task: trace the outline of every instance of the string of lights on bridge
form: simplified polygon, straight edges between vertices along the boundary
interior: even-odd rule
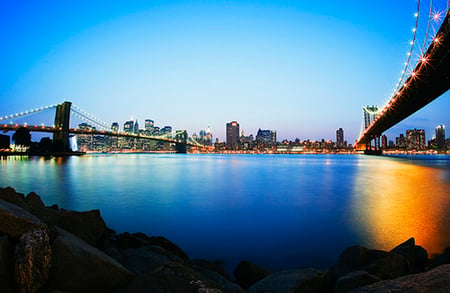
[[[38,108],[31,109],[23,112],[13,114],[0,117],[0,122],[4,121],[8,121],[12,119],[20,118],[21,117],[30,115],[35,114],[42,111],[52,109],[57,107],[59,105],[57,104],[53,104],[55,105],[51,105]],[[12,124],[13,122],[11,121],[10,123]]]

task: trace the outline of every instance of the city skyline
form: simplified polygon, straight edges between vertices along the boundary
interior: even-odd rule
[[[333,139],[337,128],[344,128],[347,142],[352,144],[359,134],[363,117],[362,107],[366,105],[384,105],[402,69],[414,19],[415,3],[393,3],[386,1],[371,3],[323,1],[319,3],[297,3],[293,1],[236,1],[218,2],[154,1],[148,3],[128,1],[92,5],[87,2],[35,4],[4,4],[0,19],[5,30],[0,32],[5,44],[0,72],[1,115],[23,111],[38,106],[69,100],[109,123],[132,116],[143,123],[147,117],[176,129],[186,129],[191,134],[209,126],[216,137],[225,142],[225,122],[237,120],[246,133],[256,134],[259,128],[276,130],[279,139]],[[449,92],[385,133],[391,138],[412,128],[425,129],[428,141],[437,125],[450,125],[447,111],[450,107]]]

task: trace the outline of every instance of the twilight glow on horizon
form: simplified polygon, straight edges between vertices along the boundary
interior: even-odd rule
[[[170,125],[174,129],[185,129],[191,134],[210,126],[214,137],[225,140],[225,123],[236,120],[246,135],[256,133],[259,128],[277,130],[277,139],[335,139],[336,129],[343,128],[347,142],[353,143],[359,135],[364,105],[384,105],[390,96],[403,68],[414,24],[417,1],[330,1],[130,1],[3,1],[0,5],[0,38],[2,42],[0,64],[0,116],[23,111],[68,100],[104,121],[122,123],[133,117],[143,127],[144,119],[153,119],[158,126]],[[415,128],[425,129],[427,141],[432,138],[436,125],[443,124],[450,128],[450,96],[448,92],[386,133],[391,141],[406,129]]]

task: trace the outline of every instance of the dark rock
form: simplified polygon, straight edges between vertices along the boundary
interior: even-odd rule
[[[3,200],[23,208],[26,209],[26,206],[24,194],[20,193],[17,193],[13,188],[9,187],[5,188],[0,188],[0,200]]]
[[[148,247],[143,247],[131,249],[123,250],[121,252],[122,256],[121,258],[121,262],[124,266],[135,274],[139,275],[151,272],[159,267],[167,264],[173,262],[164,254],[158,253],[153,250],[152,247],[146,246]]]
[[[450,247],[449,247],[444,250],[443,254],[436,255],[431,261],[433,266],[435,267],[438,266],[445,264],[450,264]]]
[[[102,245],[102,241],[106,237],[107,231],[106,225],[100,214],[100,210],[95,210],[83,212],[60,210],[54,210],[49,208],[33,209],[33,213],[39,217],[50,226],[57,226],[73,234],[94,246],[98,247]]]
[[[20,293],[36,292],[46,283],[48,278],[52,260],[52,253],[49,241],[49,237],[45,231],[41,230],[32,230],[21,236],[15,250],[15,278],[17,290]]]
[[[368,262],[368,255],[369,249],[365,247],[359,245],[355,245],[347,248],[341,253],[339,257],[338,264],[348,269],[348,271],[359,270],[366,266]]]
[[[59,210],[59,208],[57,204],[54,204],[50,206],[47,208],[55,210]]]
[[[206,267],[204,262],[202,265],[190,264],[189,267],[193,269],[197,272],[201,274],[202,276],[208,280],[210,280],[217,284],[221,289],[222,292],[244,292],[244,289],[239,286],[239,285],[232,282],[231,281],[228,276],[224,276],[223,274],[216,272],[216,269],[213,265],[212,269],[208,269],[206,264]]]
[[[120,248],[124,249],[133,248],[137,248],[152,244],[149,237],[142,233],[137,233],[131,234],[127,232],[124,233],[118,235],[118,243]]]
[[[13,292],[13,264],[12,259],[13,251],[12,246],[7,236],[3,235],[0,238],[0,292],[7,293]]]
[[[227,287],[217,283],[207,278],[200,273],[180,263],[173,262],[160,267],[149,273],[140,276],[133,280],[127,288],[117,292],[131,293],[134,292],[182,292],[191,293],[203,292],[220,293],[218,292],[242,293],[243,291],[239,286],[231,284]]]
[[[48,230],[47,226],[37,218],[24,209],[18,206],[2,200],[0,200],[0,232],[4,233],[13,237],[18,238],[23,234],[31,230],[37,229],[44,230]]]
[[[230,281],[231,281],[231,279],[229,275],[225,272],[222,261],[218,261],[212,262],[206,260],[200,259],[195,259],[197,260],[192,260],[192,264],[199,268],[202,268],[206,270],[214,272],[220,275],[226,279]]]
[[[385,254],[369,264],[366,269],[370,273],[382,279],[391,279],[396,278],[402,276],[405,272],[405,258],[401,255],[395,253],[389,252],[385,252]]]
[[[393,280],[387,280],[378,282],[367,286],[361,287],[351,292],[423,292],[444,293],[450,292],[450,265],[446,264],[438,267],[432,270],[423,273],[404,276]]]
[[[30,209],[30,207],[38,208],[42,208],[45,207],[43,202],[40,197],[36,193],[32,192],[25,197],[25,202],[27,207]]]
[[[241,261],[237,266],[233,273],[237,283],[245,289],[249,288],[251,286],[271,274],[271,272],[264,268],[256,265],[248,261]]]
[[[312,268],[306,269],[281,271],[270,275],[250,287],[247,291],[249,293],[276,292],[303,292],[307,293],[311,292],[329,292],[332,287],[332,283],[328,274]]]
[[[428,263],[428,253],[423,247],[415,245],[415,238],[411,238],[406,241],[390,251],[402,255],[405,259],[405,271],[408,273],[416,273],[424,271]]]
[[[60,235],[55,240],[53,246],[53,264],[49,283],[51,288],[71,292],[109,292],[114,289],[122,287],[129,283],[133,276],[133,274],[112,258],[96,248],[91,246],[81,239],[70,233],[61,229],[56,229]]]
[[[343,251],[340,256],[337,264],[332,269],[334,277],[337,279],[353,271],[364,270],[382,279],[386,279],[399,277],[405,273],[404,257],[403,256],[393,252],[385,252],[387,251],[369,249],[362,246],[351,246]]]
[[[334,293],[344,293],[363,286],[372,284],[381,280],[379,278],[364,271],[360,270],[361,271],[355,271],[348,274],[338,279],[336,283]]]
[[[151,236],[153,237],[149,237],[150,245],[154,245],[158,246],[162,248],[171,254],[175,255],[179,257],[185,261],[189,261],[189,256],[180,248],[174,243],[161,236]]]

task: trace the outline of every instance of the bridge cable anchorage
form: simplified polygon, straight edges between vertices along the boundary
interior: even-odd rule
[[[0,117],[0,122],[3,121],[11,121],[20,117],[29,116],[30,116],[43,111],[55,108],[59,105],[55,104],[54,105],[50,105],[38,108],[31,109],[23,112],[13,114]]]
[[[72,112],[78,117],[85,121],[89,122],[96,125],[105,130],[108,130],[110,127],[107,122],[105,122],[90,114],[79,107],[73,104],[72,105],[71,112]]]

